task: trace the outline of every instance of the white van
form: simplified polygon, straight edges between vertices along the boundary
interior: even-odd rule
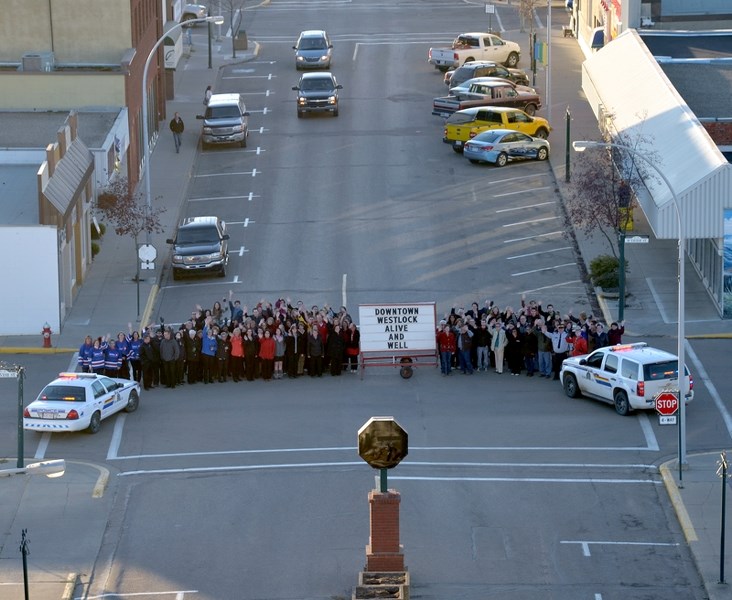
[[[246,148],[248,132],[248,113],[240,93],[227,93],[225,94],[215,94],[211,95],[204,115],[197,115],[197,119],[203,119],[202,140],[202,146],[204,151],[208,145],[237,143]]]

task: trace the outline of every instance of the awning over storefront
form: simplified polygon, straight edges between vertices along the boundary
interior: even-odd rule
[[[591,36],[591,49],[598,49],[603,48],[605,44],[604,35],[604,28],[600,27],[594,29]]]

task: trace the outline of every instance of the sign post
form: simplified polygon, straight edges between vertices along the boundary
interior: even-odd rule
[[[24,466],[24,441],[23,418],[23,412],[24,408],[23,401],[23,386],[24,368],[17,365],[8,365],[0,360],[0,378],[18,378],[17,427],[17,446],[18,450],[17,463],[17,468],[21,470]]]

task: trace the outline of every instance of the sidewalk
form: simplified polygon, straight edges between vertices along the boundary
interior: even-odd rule
[[[21,477],[0,480],[0,505],[13,508],[0,512],[0,560],[0,581],[2,599],[19,600],[23,597],[18,547],[21,528],[27,527],[36,552],[30,561],[59,565],[53,572],[30,569],[45,582],[34,586],[35,600],[55,600],[63,595],[68,572],[90,573],[106,523],[105,503],[111,494],[107,492],[102,500],[91,496],[97,481],[89,465],[71,464],[61,480]],[[162,216],[164,229],[169,233],[178,221],[194,164],[198,135],[195,116],[200,110],[203,91],[209,83],[216,89],[217,69],[228,62],[244,62],[257,54],[256,44],[247,51],[238,51],[235,61],[226,57],[229,48],[214,45],[213,69],[208,69],[207,44],[198,42],[189,58],[184,58],[175,77],[175,100],[168,102],[168,119],[177,110],[187,125],[180,154],[176,154],[165,121],[151,157],[151,184],[153,203],[167,209]],[[128,322],[139,324],[137,285],[133,282],[135,250],[131,241],[108,232],[61,332],[53,332],[54,351],[76,351],[86,335],[115,334]],[[732,598],[730,587],[719,584],[720,479],[715,476],[717,454],[688,456],[688,466],[683,475],[684,487],[679,489],[672,462],[661,469],[670,496],[711,599]],[[677,304],[676,243],[672,240],[655,240],[651,234],[651,243],[626,247],[626,257],[630,265],[627,286],[630,293],[625,311],[628,337],[675,337]],[[566,192],[564,118],[568,107],[571,114],[571,139],[600,139],[596,120],[581,90],[581,62],[585,59],[577,40],[562,37],[561,27],[569,21],[564,11],[554,11],[552,46],[552,97],[548,112],[554,127],[551,163],[560,193]],[[732,321],[721,320],[688,261],[686,265],[686,335],[732,335]],[[0,338],[0,353],[43,352],[39,336]],[[156,299],[158,280],[142,271],[143,280],[139,286],[139,316],[144,322]],[[577,242],[584,264],[608,250],[601,239],[578,236]],[[600,306],[607,323],[617,319],[617,302],[602,302]],[[166,234],[153,236],[152,242],[158,250],[158,263],[167,255]],[[635,211],[635,233],[651,233],[641,211]],[[66,518],[49,520],[45,507],[53,505],[55,515],[60,502]],[[59,552],[63,549],[64,564],[57,563]],[[573,151],[569,161],[579,160]],[[53,530],[47,541],[42,537]]]

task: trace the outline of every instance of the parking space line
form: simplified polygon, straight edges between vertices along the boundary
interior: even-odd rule
[[[230,200],[247,199],[251,200],[250,196],[217,196],[215,197],[209,197],[191,198],[187,201],[192,202],[196,202],[218,200]]]
[[[538,252],[529,253],[525,254],[506,257],[506,260],[512,260],[520,258],[526,258],[550,253],[555,252],[567,250],[571,250],[571,247],[561,247],[555,249],[545,250]]]
[[[166,596],[175,595],[176,600],[182,600],[186,594],[198,594],[199,590],[170,590],[172,591],[149,592],[136,592],[122,593],[124,592],[107,593],[91,596],[78,597],[74,600],[95,600],[107,598],[139,597],[142,596]]]
[[[521,221],[502,225],[503,228],[525,225],[560,219],[562,217],[556,216],[551,216],[553,217],[548,217],[533,219],[525,221]]]
[[[561,268],[577,266],[575,261],[570,263],[565,263],[548,267],[526,271],[514,273],[510,274],[513,277],[529,275],[542,272],[555,270]]]
[[[550,233],[539,234],[517,238],[508,239],[503,241],[503,244],[520,242],[528,240],[532,240],[543,237],[547,237],[559,235],[563,235],[563,231],[548,232]]]
[[[515,195],[526,193],[534,193],[534,192],[551,188],[551,186],[544,186],[542,187],[534,188],[530,189],[522,190],[500,194],[494,194],[493,197],[496,198],[500,198]],[[545,202],[535,206],[546,204],[553,204],[556,202]],[[506,209],[509,210],[519,210],[521,207],[517,207],[518,208]],[[502,212],[501,210],[496,212]]]
[[[553,205],[557,203],[554,201],[547,201],[549,202],[544,202],[533,204],[514,207],[503,209],[495,210],[496,214],[504,213],[538,207],[549,205]]]
[[[235,172],[225,173],[220,173],[200,174],[194,175],[194,178],[218,177],[225,176],[248,175],[252,175],[254,171]]]
[[[576,544],[581,545],[584,557],[591,557],[590,549],[590,545],[609,545],[642,546],[662,546],[673,547],[681,545],[675,542],[634,542],[630,541],[626,542],[618,541],[578,541],[569,540],[565,541],[560,541],[560,544]]]

